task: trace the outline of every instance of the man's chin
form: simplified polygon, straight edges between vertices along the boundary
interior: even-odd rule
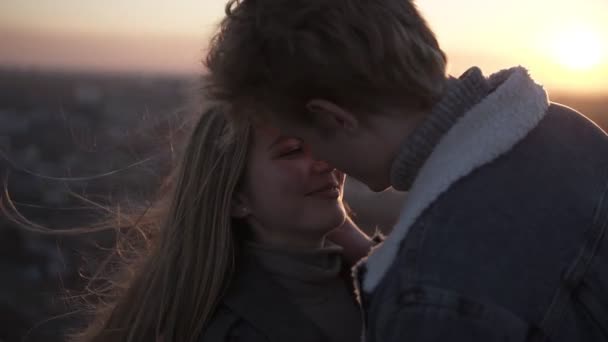
[[[371,191],[376,192],[382,192],[390,188],[391,186],[392,185],[388,182],[367,182],[365,183]]]

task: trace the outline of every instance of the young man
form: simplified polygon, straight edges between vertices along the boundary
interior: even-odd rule
[[[608,341],[608,137],[600,128],[572,109],[550,102],[545,91],[520,66],[485,77],[478,68],[472,68],[459,78],[446,77],[446,59],[433,34],[410,0],[244,0],[231,2],[205,62],[210,72],[209,90],[215,98],[231,102],[238,113],[264,114],[288,133],[306,139],[316,154],[379,192],[390,186],[410,193],[394,231],[358,268],[362,302],[367,323],[365,338],[373,342],[418,341]]]

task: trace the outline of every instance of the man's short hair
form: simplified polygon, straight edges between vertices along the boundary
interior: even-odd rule
[[[226,7],[226,14],[210,44],[205,64],[209,72],[208,92],[213,98],[230,102],[242,111],[252,109],[257,112],[264,111],[306,119],[305,103],[312,98],[323,98],[356,112],[372,114],[386,105],[427,108],[433,105],[441,94],[446,76],[446,56],[440,48],[435,36],[412,1],[406,0],[230,0]]]

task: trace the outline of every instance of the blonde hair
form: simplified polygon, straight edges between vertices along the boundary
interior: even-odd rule
[[[118,210],[114,226],[124,234],[115,252],[121,256],[121,264],[112,266],[109,279],[102,273],[96,275],[90,280],[95,300],[92,304],[92,320],[83,331],[71,336],[71,341],[110,341],[115,342],[174,341],[195,342],[212,316],[230,283],[231,277],[236,266],[236,254],[240,240],[231,217],[232,200],[246,167],[252,125],[243,122],[232,125],[220,107],[214,107],[203,114],[191,133],[179,165],[168,179],[155,205],[139,213],[123,214]]]

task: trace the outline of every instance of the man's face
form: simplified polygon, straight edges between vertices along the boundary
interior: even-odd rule
[[[328,162],[348,175],[364,183],[373,191],[382,191],[390,187],[390,167],[394,156],[392,147],[386,145],[386,141],[373,126],[358,124],[353,127],[340,124],[332,124],[320,123],[316,120],[312,123],[304,123],[282,118],[275,118],[274,122],[285,134],[300,138],[311,147],[314,157]],[[340,122],[340,118],[330,117],[331,122]],[[325,113],[331,116],[331,113]]]

